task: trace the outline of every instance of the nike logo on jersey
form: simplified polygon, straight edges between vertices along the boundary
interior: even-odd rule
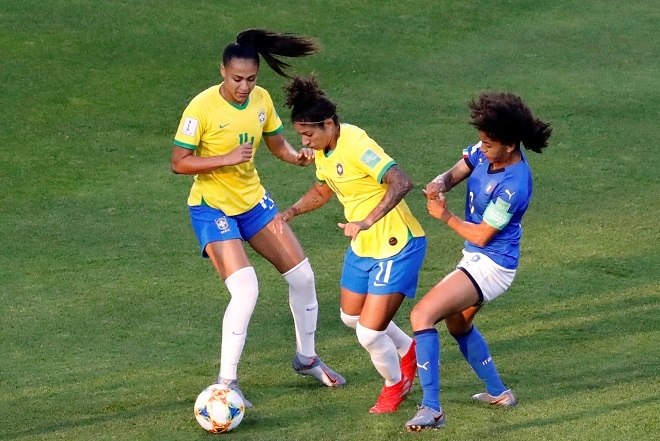
[[[511,192],[507,189],[505,189],[505,193],[508,195],[510,202],[513,196],[516,192]]]
[[[222,124],[222,122],[219,126],[220,129],[222,129],[226,127],[231,123],[229,122],[225,124]]]
[[[421,369],[428,371],[428,366],[430,362],[426,361],[423,365],[421,365],[418,363],[417,362],[417,367]]]

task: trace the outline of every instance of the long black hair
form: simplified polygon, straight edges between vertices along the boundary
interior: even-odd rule
[[[313,124],[321,127],[326,119],[332,118],[335,124],[339,123],[336,104],[329,99],[319,85],[314,76],[303,77],[297,76],[285,87],[286,95],[286,106],[291,108],[291,121],[293,122]]]
[[[542,149],[546,148],[552,131],[551,125],[535,117],[532,112],[519,96],[505,92],[485,92],[469,103],[471,114],[470,124],[480,131],[484,132],[490,137],[507,145],[515,144],[518,149],[521,143],[528,149],[538,153],[542,153]]]
[[[272,69],[281,76],[291,78],[283,70],[291,65],[276,57],[301,57],[310,55],[318,52],[319,48],[316,42],[309,38],[295,34],[288,34],[269,31],[261,29],[249,29],[239,33],[235,41],[225,47],[222,58],[222,62],[226,67],[233,58],[251,59],[259,66],[259,56],[260,54]]]

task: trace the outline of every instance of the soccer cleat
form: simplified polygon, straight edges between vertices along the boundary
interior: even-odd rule
[[[237,380],[230,380],[219,378],[216,383],[227,388],[236,391],[240,395],[243,400],[245,409],[253,407],[253,405],[250,401],[246,399],[242,392],[240,388]]]
[[[373,414],[383,414],[396,412],[400,405],[405,399],[409,392],[411,387],[410,380],[404,376],[399,382],[391,386],[384,386],[379,395],[376,404],[370,408],[369,412]]]
[[[408,393],[413,384],[417,372],[416,351],[416,344],[414,339],[407,353],[401,358],[400,363],[401,370],[402,376],[408,379],[410,384],[409,385]]]
[[[445,423],[445,416],[442,410],[438,411],[423,405],[419,405],[416,415],[410,420],[405,423],[405,429],[410,432],[415,432],[430,429],[438,429],[444,427]]]
[[[343,387],[346,383],[344,377],[331,369],[316,355],[310,364],[305,364],[299,360],[298,354],[292,359],[292,366],[295,372],[300,375],[315,377],[319,382],[328,387]]]
[[[492,396],[486,392],[473,395],[472,398],[473,400],[485,403],[491,405],[505,407],[510,408],[515,406],[518,404],[518,400],[511,390],[507,390],[503,392],[503,393],[496,397]]]

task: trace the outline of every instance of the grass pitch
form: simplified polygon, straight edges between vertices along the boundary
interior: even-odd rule
[[[221,315],[228,295],[209,263],[200,259],[184,206],[191,179],[169,173],[169,153],[180,114],[190,98],[219,79],[218,62],[222,49],[242,28],[261,27],[316,36],[325,48],[320,55],[292,62],[296,73],[316,72],[324,89],[337,101],[342,120],[361,126],[390,153],[417,183],[407,200],[427,231],[430,246],[420,283],[420,296],[457,263],[461,245],[459,238],[425,214],[421,187],[456,161],[463,147],[477,139],[468,124],[467,101],[484,89],[510,90],[521,95],[538,115],[554,124],[551,148],[542,155],[528,154],[535,176],[535,197],[524,222],[523,257],[517,280],[508,294],[483,310],[478,321],[504,379],[519,395],[521,404],[511,412],[474,406],[468,398],[481,387],[443,329],[442,386],[448,427],[437,433],[406,434],[402,429],[422,395],[417,388],[396,415],[374,416],[366,413],[382,385],[365,352],[338,318],[338,277],[346,241],[336,227],[342,211],[336,202],[292,222],[315,270],[321,311],[317,347],[324,360],[347,376],[348,387],[330,391],[294,374],[289,365],[295,342],[284,282],[275,270],[251,252],[262,289],[240,369],[242,387],[255,404],[230,439],[380,440],[384,439],[595,440],[651,439],[658,434],[660,259],[658,155],[654,152],[660,99],[656,30],[659,12],[652,2],[577,1],[261,2],[102,2],[53,0],[49,2],[5,0],[0,7],[0,53],[2,159],[0,173],[0,440],[210,440],[191,414],[194,398],[216,375]],[[279,163],[262,148],[257,159],[262,179],[282,208],[294,202],[313,182],[313,171]],[[269,89],[277,106],[282,106],[284,81],[264,67],[259,83]],[[449,195],[452,210],[462,212],[463,187]],[[397,318],[405,330],[412,302],[407,302]],[[287,126],[288,139],[297,145],[293,131]]]

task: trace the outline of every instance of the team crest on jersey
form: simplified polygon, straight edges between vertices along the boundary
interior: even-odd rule
[[[340,176],[344,175],[343,174],[343,167],[341,163],[337,163],[336,168],[337,174]]]
[[[262,126],[265,124],[266,118],[266,113],[264,109],[260,109],[258,113],[258,120],[260,125]]]
[[[488,194],[489,194],[494,190],[496,182],[492,181],[490,182],[489,182],[485,190],[485,193]]]
[[[215,223],[216,225],[221,232],[221,233],[225,233],[229,231],[229,225],[225,217],[221,217],[217,219],[216,218]]]

